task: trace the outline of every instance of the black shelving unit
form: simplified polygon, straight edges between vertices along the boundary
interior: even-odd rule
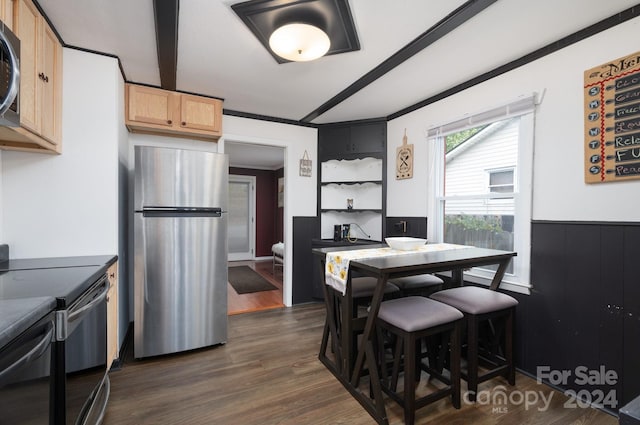
[[[341,213],[356,213],[369,212],[381,215],[381,235],[385,235],[386,217],[386,158],[387,134],[386,130],[387,124],[385,120],[370,120],[372,121],[331,124],[319,127],[318,159],[319,163],[318,182],[318,196],[317,201],[319,222],[322,227],[322,213],[334,212]],[[323,208],[320,188],[332,185],[354,185],[368,183],[381,185],[381,208],[344,209],[338,208]],[[333,160],[353,160],[367,158],[381,159],[382,164],[382,175],[380,180],[338,181],[323,181],[322,170],[322,163]]]

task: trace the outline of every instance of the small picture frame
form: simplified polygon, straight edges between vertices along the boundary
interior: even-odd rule
[[[300,173],[299,171],[300,176],[311,177],[312,175],[312,160],[310,159],[308,154],[306,150],[305,149],[303,157],[300,161]]]
[[[277,206],[280,208],[284,207],[284,177],[279,177],[278,179]]]

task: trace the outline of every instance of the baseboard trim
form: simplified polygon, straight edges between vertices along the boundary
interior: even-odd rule
[[[133,322],[130,322],[127,328],[123,342],[120,348],[119,355],[117,359],[113,362],[111,366],[110,371],[116,371],[122,369],[126,355],[129,351],[130,346],[132,346],[133,340]]]

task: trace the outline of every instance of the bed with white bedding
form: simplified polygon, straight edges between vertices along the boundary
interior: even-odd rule
[[[283,242],[279,242],[277,243],[272,245],[273,263],[273,272],[275,275],[275,270],[276,266],[283,267],[284,261],[284,244]]]

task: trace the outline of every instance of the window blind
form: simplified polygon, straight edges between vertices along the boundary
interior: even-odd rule
[[[486,110],[480,113],[474,114],[452,122],[431,128],[427,132],[427,137],[432,138],[458,132],[468,128],[475,127],[488,123],[498,121],[512,117],[529,113],[534,111],[536,103],[535,101],[536,97],[535,93],[530,96],[524,98],[520,98],[515,101],[492,109]]]

